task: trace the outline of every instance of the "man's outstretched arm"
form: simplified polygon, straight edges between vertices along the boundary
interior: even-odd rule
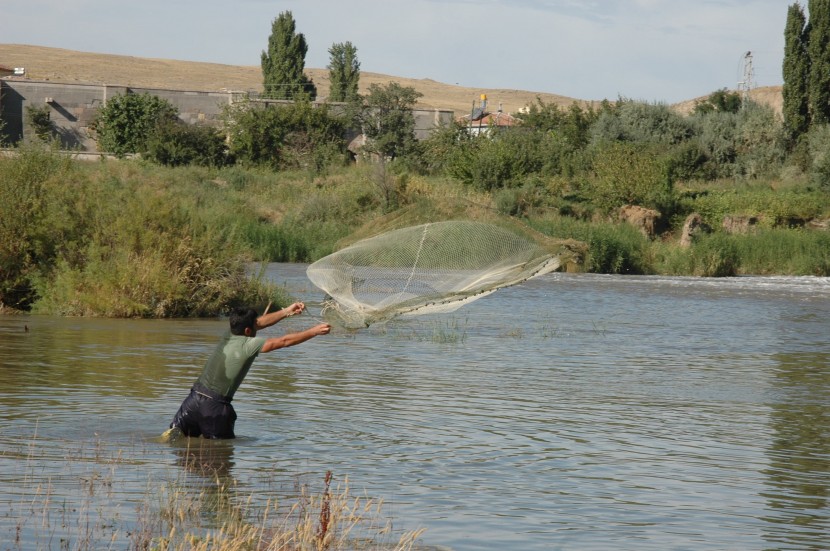
[[[304,331],[288,334],[278,337],[271,338],[266,341],[260,351],[264,353],[278,349],[302,343],[314,337],[330,333],[331,326],[327,323],[322,323]]]
[[[279,310],[259,316],[256,321],[256,329],[258,330],[266,328],[271,326],[286,318],[303,312],[305,308],[304,304],[302,302],[298,302]]]

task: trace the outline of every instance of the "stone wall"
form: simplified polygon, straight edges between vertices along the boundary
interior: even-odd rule
[[[240,99],[240,93],[230,91],[226,92],[185,91],[88,84],[69,84],[13,78],[0,79],[0,117],[5,123],[3,142],[15,144],[30,139],[35,135],[25,122],[26,106],[48,105],[50,109],[50,119],[64,148],[93,153],[97,152],[97,145],[91,134],[90,125],[98,110],[114,95],[129,93],[141,94],[145,92],[167,100],[179,110],[179,118],[189,124],[218,124],[223,107]],[[454,112],[447,110],[414,110],[417,139],[425,139],[433,128],[449,125],[454,118]],[[275,103],[280,101],[268,100]]]

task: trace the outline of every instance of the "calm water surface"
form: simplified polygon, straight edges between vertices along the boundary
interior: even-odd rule
[[[382,498],[396,529],[427,528],[420,543],[440,549],[695,549],[830,549],[830,280],[826,278],[758,278],[708,279],[554,274],[493,294],[452,314],[399,320],[355,333],[336,332],[298,347],[261,355],[236,397],[238,439],[213,448],[217,467],[244,491],[286,491],[302,480],[318,481],[328,469],[341,481],[348,477],[352,491]],[[182,479],[183,449],[157,441],[228,322],[221,320],[105,320],[16,315],[0,320],[0,549],[78,548],[78,527],[92,514],[113,520],[97,532],[111,535],[103,547],[126,549],[138,509],[155,483]],[[303,265],[270,265],[268,275],[314,308],[322,294],[306,280]],[[265,331],[274,335],[316,322],[306,314]],[[184,473],[194,488],[206,482]]]

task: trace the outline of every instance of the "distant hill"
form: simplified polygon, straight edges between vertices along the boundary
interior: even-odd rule
[[[262,87],[261,67],[257,66],[237,66],[220,64],[81,52],[70,50],[32,45],[0,44],[0,65],[11,67],[25,67],[28,78],[66,83],[106,84],[165,89],[210,91],[223,90],[261,91]],[[521,90],[473,88],[446,84],[429,79],[416,79],[361,71],[360,92],[365,94],[372,83],[383,85],[391,81],[414,88],[423,95],[418,104],[420,108],[452,110],[459,116],[468,113],[481,94],[486,94],[489,107],[494,110],[500,106],[504,112],[513,113],[539,99],[547,103],[568,106],[575,102],[586,104],[590,101],[553,94]],[[781,113],[781,86],[758,88],[750,93],[757,102],[770,105]],[[327,69],[307,69],[306,73],[314,80],[320,98],[327,96],[330,86]],[[675,105],[680,112],[690,112],[699,97]]]

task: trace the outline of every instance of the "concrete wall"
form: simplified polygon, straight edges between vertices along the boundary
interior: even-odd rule
[[[145,92],[167,100],[179,110],[179,118],[189,124],[218,124],[223,107],[239,99],[240,93],[226,92],[183,91],[105,85],[52,83],[25,79],[8,78],[0,80],[0,119],[5,122],[3,141],[13,144],[32,139],[35,133],[26,123],[26,106],[49,105],[51,122],[64,148],[88,152],[97,152],[97,146],[89,127],[98,110],[114,95],[129,93],[141,94]],[[450,124],[454,117],[454,112],[446,110],[414,110],[417,139],[425,139],[433,128]]]

